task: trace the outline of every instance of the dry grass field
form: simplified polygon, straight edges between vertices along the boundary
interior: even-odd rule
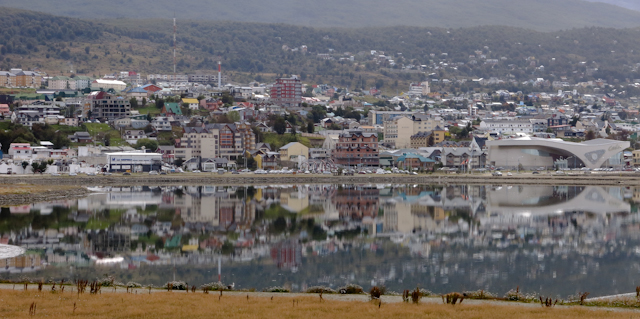
[[[42,185],[20,184],[15,184],[11,185],[0,185],[0,195],[9,195],[32,194],[39,194],[54,191],[63,191],[67,190],[76,189],[76,186],[50,185]]]
[[[547,318],[632,318],[640,316],[629,312],[618,312],[581,307],[567,308],[563,307],[549,308],[513,305],[508,304],[498,306],[494,304],[478,305],[451,305],[424,303],[417,305],[406,303],[381,304],[380,308],[376,302],[321,300],[316,296],[297,298],[293,296],[258,297],[253,294],[232,296],[227,294],[220,297],[218,292],[207,294],[201,292],[195,293],[158,292],[148,295],[144,289],[138,290],[138,294],[106,293],[96,295],[84,294],[79,296],[73,292],[55,293],[45,290],[43,292],[0,289],[0,318],[66,318],[71,317],[90,318],[202,318],[214,316],[220,318],[330,318],[368,319],[373,318]],[[35,305],[35,314],[30,314],[31,304]]]

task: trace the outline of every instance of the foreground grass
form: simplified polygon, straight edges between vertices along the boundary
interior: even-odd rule
[[[123,294],[105,293],[97,295],[84,294],[79,296],[71,292],[59,293],[13,290],[0,290],[0,318],[31,318],[35,317],[62,318],[73,317],[90,318],[201,318],[213,316],[221,318],[348,318],[352,319],[365,318],[538,318],[629,318],[629,313],[587,309],[582,307],[562,308],[527,307],[506,305],[463,305],[424,304],[416,305],[404,303],[387,304],[383,303],[380,308],[372,302],[344,301],[327,300],[321,303],[318,297],[282,297],[277,294],[273,297],[259,297],[253,294],[239,296],[226,294],[220,298],[216,291],[206,295],[201,292],[194,294],[159,292],[147,295],[145,289],[139,289],[137,294]],[[36,303],[36,313],[33,317],[29,315],[29,309],[32,303]]]

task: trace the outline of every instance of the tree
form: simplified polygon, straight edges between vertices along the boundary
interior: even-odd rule
[[[596,138],[596,133],[591,130],[590,130],[586,132],[585,136],[585,140],[592,140]]]
[[[90,53],[90,47],[88,46],[86,46],[85,49],[86,54],[89,55]]]
[[[33,173],[36,174],[37,172],[41,172],[39,170],[39,163],[35,162],[32,162],[31,165]]]
[[[174,160],[174,165],[177,167],[182,167],[184,161],[180,158],[178,158]]]
[[[142,147],[145,147],[146,150],[155,151],[158,147],[158,142],[154,140],[146,139],[139,139],[136,143],[135,147],[138,149],[142,149]]]
[[[143,96],[142,103],[141,107],[142,107],[146,106],[147,102],[146,98],[144,97]]]
[[[229,119],[232,123],[235,123],[240,121],[240,115],[238,111],[229,111],[227,115]]]
[[[134,97],[133,96],[130,100],[130,104],[132,109],[134,109],[138,108],[138,103],[136,98]]]
[[[273,128],[276,133],[280,135],[284,134],[286,131],[286,123],[284,119],[280,117],[275,121]]]
[[[165,106],[164,105],[165,101],[163,99],[159,98],[156,101],[155,106],[156,104],[156,108],[161,109]]]
[[[314,123],[310,121],[309,121],[307,125],[307,133],[314,133],[315,131]]]
[[[30,164],[26,161],[23,161],[21,164],[21,165],[23,169],[23,174],[24,174],[26,169],[29,165]]]

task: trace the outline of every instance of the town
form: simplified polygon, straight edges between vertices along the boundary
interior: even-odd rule
[[[0,81],[6,88],[0,96],[2,159],[0,174],[86,174],[139,173],[162,174],[181,172],[286,173],[366,174],[447,172],[481,173],[489,170],[515,172],[527,171],[600,170],[633,170],[640,165],[640,151],[636,151],[638,123],[637,97],[623,98],[604,80],[574,84],[537,79],[530,85],[549,90],[525,94],[520,91],[480,89],[458,93],[430,89],[442,81],[433,79],[413,83],[403,92],[393,96],[385,96],[373,86],[369,91],[354,91],[329,84],[303,83],[299,76],[280,77],[271,83],[222,84],[231,82],[221,71],[180,75],[156,74],[142,75],[128,71],[107,75],[97,79],[79,75],[51,77],[36,71],[11,70],[0,72]],[[479,79],[476,85],[494,85],[505,82]],[[371,51],[376,60],[385,56]]]

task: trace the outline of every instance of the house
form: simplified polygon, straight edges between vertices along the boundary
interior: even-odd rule
[[[79,125],[79,121],[78,118],[65,118],[64,121],[60,122],[61,125],[71,126],[76,127]]]
[[[160,132],[172,131],[172,127],[171,123],[172,121],[173,123],[174,119],[173,117],[159,116],[155,118],[154,118],[151,124],[155,131]]]
[[[418,154],[411,153],[407,153],[399,157],[396,162],[398,167],[417,169],[428,170],[433,170],[435,165],[436,161]]]
[[[72,135],[69,135],[68,137],[72,143],[91,143],[92,139],[91,135],[87,132],[76,132]]]
[[[254,157],[256,161],[257,167],[260,169],[274,169],[278,167],[280,162],[280,153],[276,152],[267,152],[264,154],[259,154]]]
[[[161,111],[161,114],[168,116],[182,115],[181,109],[179,104],[177,103],[164,103],[164,105]]]
[[[263,122],[260,122],[255,125],[259,131],[265,133],[272,132],[272,128],[267,125],[267,124]]]
[[[183,98],[182,100],[183,106],[184,104],[188,105],[188,108],[192,110],[198,110],[199,108],[199,102],[197,99],[191,98]]]
[[[281,147],[279,151],[280,155],[280,161],[297,161],[299,156],[303,156],[305,160],[309,158],[309,148],[298,142],[291,142]]]
[[[11,143],[8,152],[9,157],[15,160],[28,160],[32,158],[33,150],[30,144],[28,143]]]
[[[131,89],[126,92],[126,96],[129,98],[134,98],[138,101],[137,102],[141,104],[143,100],[144,99],[148,99],[151,93],[141,87],[137,87]]]
[[[130,144],[136,144],[138,140],[143,139],[148,137],[144,131],[145,130],[126,130],[123,135],[123,139],[125,140]],[[156,150],[151,150],[154,151]]]
[[[174,163],[175,155],[175,146],[171,145],[159,145],[157,150],[155,151],[158,153],[162,154],[162,156],[163,162],[172,164]]]
[[[6,117],[10,117],[12,112],[11,112],[10,108],[8,104],[0,104],[0,115],[1,115],[6,118]]]

